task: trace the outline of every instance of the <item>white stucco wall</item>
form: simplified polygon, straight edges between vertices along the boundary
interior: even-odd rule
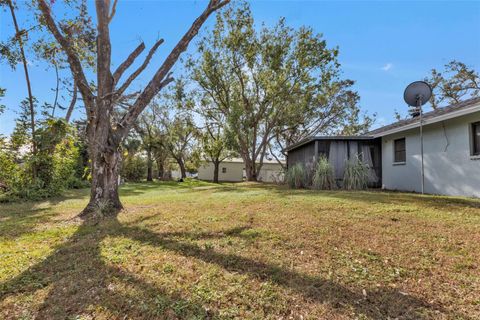
[[[219,181],[239,182],[243,180],[243,171],[244,165],[240,162],[221,162],[219,168]],[[198,170],[198,179],[203,180],[212,181],[214,173],[214,167],[213,163],[209,162],[201,165]],[[226,173],[222,173],[222,168],[226,168]]]
[[[278,183],[283,181],[284,177],[284,173],[281,165],[277,163],[264,163],[259,173],[258,177],[258,181]]]
[[[480,157],[471,157],[471,150],[470,123],[480,121],[480,112],[469,115],[444,121],[445,132],[441,122],[424,126],[424,156],[425,178],[425,193],[476,197],[480,197]],[[411,130],[382,137],[382,183],[384,188],[393,190],[412,191],[421,192],[421,161],[419,127]],[[394,157],[393,140],[406,137],[406,163],[402,165],[396,165],[393,161]]]
[[[223,181],[238,182],[243,181],[244,173],[244,166],[243,162],[229,162],[225,161],[220,163],[219,170],[219,181]],[[283,181],[283,173],[282,166],[277,163],[264,163],[257,177],[258,181],[267,182],[278,182]],[[214,167],[213,163],[209,162],[201,165],[198,170],[198,179],[202,180],[213,181]],[[222,173],[222,168],[226,168],[226,173]]]

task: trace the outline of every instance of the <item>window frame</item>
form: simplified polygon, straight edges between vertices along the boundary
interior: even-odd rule
[[[404,137],[400,138],[398,138],[393,140],[393,164],[405,164],[406,162],[406,138]],[[404,147],[403,150],[397,150],[397,143],[403,140]],[[402,158],[403,159],[397,159],[397,153],[400,153],[398,152],[403,152],[404,154]]]
[[[227,168],[226,167],[222,167],[222,174],[228,173],[227,172]]]
[[[480,121],[478,121],[470,124],[470,140],[471,150],[470,154],[475,157],[480,156]]]

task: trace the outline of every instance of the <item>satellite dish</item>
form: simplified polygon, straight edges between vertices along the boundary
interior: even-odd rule
[[[432,90],[430,86],[426,82],[422,81],[415,81],[407,86],[404,92],[404,99],[406,103],[410,106],[420,107],[421,106],[428,102],[432,94]]]
[[[406,103],[410,106],[416,107],[418,109],[420,117],[420,134],[421,168],[421,193],[424,194],[425,181],[424,174],[424,158],[423,135],[423,119],[422,121],[423,112],[421,106],[428,102],[432,94],[432,89],[426,82],[422,81],[415,81],[407,86],[404,92],[404,99]]]

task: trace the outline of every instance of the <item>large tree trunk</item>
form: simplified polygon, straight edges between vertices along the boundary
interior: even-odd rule
[[[163,180],[164,178],[165,173],[164,170],[164,162],[161,160],[157,159],[157,169],[158,173],[157,177],[159,180]]]
[[[244,162],[245,162],[245,166],[247,181],[257,181],[257,176],[256,167],[254,162],[247,159],[245,159]]]
[[[219,168],[220,162],[218,161],[213,161],[214,166],[214,170],[213,181],[215,183],[219,183]]]
[[[186,178],[186,171],[185,164],[183,160],[184,159],[179,158],[178,160],[177,158],[177,162],[180,168],[181,174],[181,178],[184,179]]]
[[[114,215],[124,208],[123,207],[119,198],[118,188],[119,178],[119,170],[121,162],[121,153],[119,149],[103,152],[99,150],[94,151],[96,154],[91,155],[92,163],[92,179],[90,197],[90,201],[87,206],[80,215],[80,217],[87,218],[99,215],[100,218],[107,215]]]
[[[152,152],[149,150],[147,150],[147,181],[153,181],[153,168],[152,170],[153,165],[152,156]]]

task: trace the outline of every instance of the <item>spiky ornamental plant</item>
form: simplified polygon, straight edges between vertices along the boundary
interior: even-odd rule
[[[297,163],[288,169],[286,176],[286,181],[289,187],[292,188],[298,189],[307,187],[307,173],[305,168],[302,163]]]
[[[356,190],[367,189],[368,185],[369,173],[370,167],[365,163],[357,156],[351,159],[346,161],[346,164],[344,173],[343,188],[349,190]]]
[[[335,189],[336,185],[334,173],[334,169],[326,157],[321,156],[318,161],[314,172],[312,184],[312,188],[320,190],[328,190]]]

